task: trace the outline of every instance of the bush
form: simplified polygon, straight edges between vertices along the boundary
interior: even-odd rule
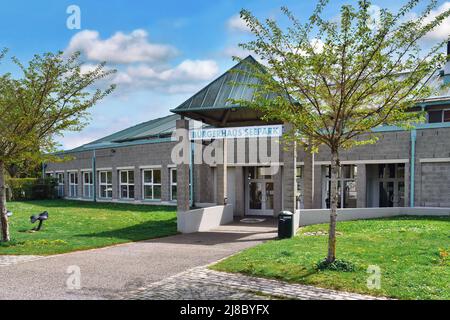
[[[356,271],[356,266],[351,262],[343,260],[336,260],[332,263],[328,263],[326,259],[319,261],[316,265],[316,269],[322,271],[326,270],[337,271],[348,272],[352,272]]]
[[[53,178],[47,178],[43,179],[33,178],[11,178],[6,181],[7,187],[7,191],[8,199],[13,201],[54,199],[57,198],[57,189],[56,191],[57,181]]]

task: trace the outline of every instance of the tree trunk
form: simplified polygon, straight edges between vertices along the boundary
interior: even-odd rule
[[[340,165],[339,158],[337,150],[332,150],[331,153],[332,159],[331,159],[330,194],[330,216],[329,235],[329,239],[327,261],[329,263],[333,263],[336,259],[336,226],[337,216],[338,196],[339,198],[338,189],[338,172]]]
[[[10,241],[9,228],[7,213],[6,204],[6,188],[5,183],[6,185],[5,176],[5,169],[4,162],[0,161],[0,216],[1,234],[1,238],[2,242],[6,242]]]

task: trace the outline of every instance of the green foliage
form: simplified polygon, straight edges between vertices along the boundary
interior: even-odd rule
[[[241,11],[241,16],[254,35],[254,40],[241,44],[242,48],[255,54],[262,62],[264,66],[248,63],[249,68],[242,71],[257,77],[260,81],[251,85],[255,89],[256,97],[252,101],[242,100],[233,102],[262,111],[266,120],[275,120],[293,124],[293,130],[287,134],[289,138],[308,143],[311,150],[316,152],[320,145],[326,145],[337,154],[340,150],[376,141],[377,136],[370,133],[371,129],[380,125],[397,125],[409,127],[424,118],[421,112],[407,112],[418,101],[430,95],[433,89],[429,85],[428,79],[441,67],[446,58],[440,51],[446,41],[438,43],[429,50],[424,50],[420,44],[421,39],[450,16],[450,9],[433,18],[429,15],[437,5],[437,1],[430,1],[413,21],[407,17],[419,6],[419,0],[408,0],[396,13],[382,8],[379,21],[373,21],[370,15],[371,1],[359,1],[357,6],[346,4],[341,7],[339,19],[325,20],[323,13],[329,1],[319,0],[316,8],[308,20],[300,21],[286,8],[282,8],[287,27],[280,27],[280,20],[268,19],[261,21],[245,9]]]
[[[352,262],[338,259],[337,258],[334,262],[330,263],[325,259],[320,261],[316,264],[316,269],[321,271],[328,270],[334,271],[349,272],[354,272],[356,269],[356,267]]]
[[[123,243],[173,235],[177,233],[176,222],[176,208],[167,206],[158,206],[123,204],[82,202],[59,200],[15,202],[8,203],[8,209],[14,213],[10,220],[12,242],[0,242],[0,255],[48,255],[102,247]],[[29,232],[33,226],[30,222],[30,216],[44,211],[48,211],[49,219],[45,221],[40,232]]]
[[[51,178],[40,179],[36,178],[11,178],[7,180],[7,197],[11,200],[15,201],[24,200],[34,200],[55,199],[57,195],[56,187],[58,182],[55,179]]]
[[[338,253],[340,260],[351,261],[356,267],[354,272],[338,272],[330,270],[317,271],[316,263],[322,259],[327,251],[327,237],[303,235],[326,229],[327,224],[315,225],[302,228],[297,236],[292,239],[269,241],[221,261],[211,268],[219,271],[244,273],[250,275],[346,291],[404,299],[450,299],[450,265],[446,253],[450,252],[449,234],[450,226],[450,217],[407,217],[340,222],[337,229],[340,233]],[[371,265],[379,266],[381,273],[381,289],[371,289],[367,287],[367,280],[370,275],[366,269]]]
[[[113,91],[116,86],[107,84],[105,88],[99,88],[98,83],[116,71],[114,70],[105,70],[105,63],[101,63],[88,71],[84,71],[83,62],[79,62],[79,53],[66,57],[63,52],[35,55],[27,65],[22,64],[17,58],[13,57],[12,60],[22,73],[18,78],[14,78],[8,73],[0,76],[0,112],[2,116],[0,120],[0,161],[7,167],[11,165],[36,164],[43,160],[52,158],[51,153],[55,151],[57,146],[55,138],[63,132],[81,130],[87,123],[90,108]],[[4,56],[6,49],[0,57]]]

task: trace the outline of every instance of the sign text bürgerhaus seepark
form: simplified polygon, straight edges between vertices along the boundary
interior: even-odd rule
[[[223,139],[250,138],[259,138],[278,137],[282,136],[283,130],[282,125],[269,125],[267,126],[239,127],[227,128],[206,128],[194,129],[190,130],[190,140],[200,140]]]

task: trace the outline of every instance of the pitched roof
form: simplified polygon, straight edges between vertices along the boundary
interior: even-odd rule
[[[151,143],[171,142],[171,136],[176,127],[176,120],[182,118],[177,114],[155,119],[145,122],[139,124],[86,144],[65,152],[78,152],[106,148],[112,148]]]
[[[249,73],[235,72],[239,70],[248,70],[248,63],[259,64],[252,56],[248,56],[223,74],[176,108],[170,111],[177,113],[182,113],[188,111],[196,111],[218,109],[237,108],[241,106],[237,105],[233,105],[231,100],[238,100],[243,99],[251,101],[253,98],[255,89],[248,86],[250,84],[257,84],[258,79],[249,75]]]

